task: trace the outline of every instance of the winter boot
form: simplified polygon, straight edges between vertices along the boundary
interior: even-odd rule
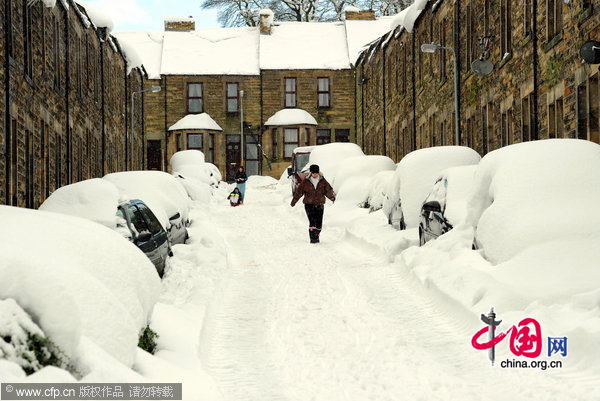
[[[316,227],[311,226],[310,228],[309,226],[309,231],[310,243],[317,243],[318,241],[318,235],[316,232]]]

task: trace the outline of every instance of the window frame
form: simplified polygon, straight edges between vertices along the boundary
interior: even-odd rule
[[[289,155],[288,157],[286,154],[286,145],[296,145],[296,147],[299,147],[300,136],[300,132],[299,127],[295,127],[289,128],[291,127],[285,127],[283,130],[283,159],[286,160],[291,160],[293,155],[293,148],[292,150]],[[287,130],[295,130],[296,132],[296,141],[292,142],[290,142],[286,141],[286,135],[285,135]]]
[[[205,108],[204,107],[204,86],[202,82],[188,82],[186,86],[186,110],[187,114],[199,114],[204,113]],[[200,111],[190,111],[190,99],[200,99],[201,105]],[[200,96],[190,96],[190,85],[200,85]]]
[[[317,107],[320,108],[330,108],[331,106],[331,79],[328,77],[318,77],[317,80]],[[328,90],[324,91],[320,89],[320,84],[321,80],[326,80],[327,84],[327,89]],[[322,106],[321,101],[321,95],[327,95],[327,104]]]
[[[240,109],[240,96],[239,98],[240,90],[240,86],[238,82],[227,82],[226,85],[226,112],[229,113],[238,113]],[[236,87],[236,96],[234,97],[229,95],[229,86],[231,85],[235,85]],[[230,110],[229,105],[229,101],[231,100],[235,100],[236,102],[236,109],[234,110]]]
[[[297,94],[297,78],[293,77],[284,77],[284,108],[297,108],[298,103]],[[288,91],[287,86],[288,80],[294,82],[294,90],[292,91]],[[294,99],[293,105],[288,105],[287,98],[288,100],[287,94],[293,95],[293,99]]]
[[[186,149],[189,150],[199,150],[204,153],[203,147],[204,149],[204,134],[202,133],[187,133],[186,136]],[[200,140],[201,146],[199,147],[190,145],[190,137],[193,136],[200,136]]]

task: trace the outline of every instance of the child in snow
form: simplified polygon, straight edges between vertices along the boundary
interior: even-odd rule
[[[240,166],[234,176],[234,180],[236,183],[236,187],[240,189],[239,190],[241,194],[241,198],[240,203],[243,203],[243,199],[245,192],[245,182],[246,182],[248,178],[242,166]]]
[[[233,191],[228,197],[227,199],[231,200],[230,201],[230,205],[233,207],[239,206],[242,203],[243,199],[241,195],[240,191],[238,187],[235,187]]]

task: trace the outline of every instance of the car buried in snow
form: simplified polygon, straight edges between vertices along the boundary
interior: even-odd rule
[[[474,177],[477,165],[468,165],[466,166],[453,167],[443,171],[438,178],[433,186],[431,191],[423,203],[421,210],[419,226],[419,243],[421,246],[430,241],[449,231],[456,225],[465,221],[467,212],[467,206],[468,198],[471,192]]]
[[[476,165],[481,158],[477,152],[470,148],[462,146],[440,146],[420,149],[407,154],[398,164],[386,191],[382,209],[390,225],[399,230],[418,227],[420,218],[420,212],[423,201],[431,189],[432,185],[442,170],[452,167],[466,165]]]
[[[153,212],[144,202],[138,199],[125,199],[120,195],[117,187],[107,180],[96,178],[78,182],[61,187],[52,193],[39,208],[40,210],[74,216],[93,221],[117,232],[134,244],[149,258],[154,265],[159,276],[163,276],[168,256],[172,255],[167,232]]]
[[[292,155],[292,162],[291,166],[287,168],[288,177],[291,181],[291,186],[292,194],[294,194],[296,190],[302,181],[306,178],[308,174],[310,153],[314,150],[315,146],[306,146],[304,147],[298,147],[293,150]]]

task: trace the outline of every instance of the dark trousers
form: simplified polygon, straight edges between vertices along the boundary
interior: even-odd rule
[[[311,243],[319,242],[319,237],[322,226],[323,215],[324,211],[324,205],[319,205],[305,204],[305,208],[309,222],[309,235]]]

